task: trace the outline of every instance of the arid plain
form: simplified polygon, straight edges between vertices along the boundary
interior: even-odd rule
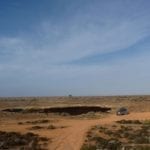
[[[107,139],[109,137],[102,133],[97,134],[97,131],[90,131],[96,127],[100,130],[103,126],[104,127],[110,128],[110,126],[118,127],[116,122],[124,120],[128,121],[126,125],[131,127],[131,121],[133,122],[132,127],[135,127],[139,128],[135,122],[139,121],[143,125],[142,123],[148,122],[146,125],[146,135],[150,139],[150,96],[99,96],[79,97],[69,96],[67,97],[31,97],[9,98],[0,98],[0,149],[16,149],[20,150],[23,149],[27,150],[33,149],[37,150],[41,149],[56,150],[81,150],[79,149],[88,150],[96,150],[96,142],[91,137],[91,142],[88,136],[92,137],[92,133],[96,135],[101,136]],[[126,107],[130,113],[128,115],[116,116],[116,110],[121,107]],[[146,148],[150,148],[150,140],[146,143],[137,144],[141,147],[139,148],[146,146]],[[119,141],[125,144],[133,144],[133,140],[128,143],[127,138],[122,137],[123,140]],[[111,128],[111,130],[116,131],[115,129]],[[112,137],[115,137],[114,133]]]

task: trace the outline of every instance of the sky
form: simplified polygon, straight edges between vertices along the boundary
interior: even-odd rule
[[[74,96],[87,96],[110,95],[123,95],[150,94],[150,8],[150,0],[31,0],[0,0],[0,96],[66,96],[70,94]]]

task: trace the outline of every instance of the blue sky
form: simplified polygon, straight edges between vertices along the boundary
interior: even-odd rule
[[[0,96],[43,96],[78,95],[114,95],[137,94],[150,94],[150,71],[149,69],[150,63],[150,2],[147,0],[72,0],[1,0],[0,3]]]

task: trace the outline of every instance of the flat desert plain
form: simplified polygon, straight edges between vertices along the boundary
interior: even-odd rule
[[[42,150],[46,149],[51,150],[92,150],[105,149],[110,150],[116,149],[116,145],[118,145],[120,149],[126,149],[126,146],[137,146],[136,150],[137,149],[150,149],[150,96],[99,96],[79,97],[70,96],[66,97],[36,97],[0,98],[0,149],[21,150]],[[130,113],[128,115],[124,115],[116,116],[116,110],[121,107],[126,107]],[[143,136],[143,139],[139,139],[139,135]],[[118,136],[114,132],[119,133],[120,130],[120,134]],[[104,141],[105,145],[101,142]],[[106,130],[109,129],[109,132]]]

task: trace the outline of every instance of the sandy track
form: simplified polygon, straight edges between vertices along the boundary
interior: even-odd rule
[[[59,130],[56,131],[52,134],[51,132],[52,142],[49,147],[50,150],[80,150],[81,147],[85,139],[87,131],[93,126],[96,125],[103,125],[112,123],[115,121],[125,119],[130,120],[143,120],[150,119],[150,112],[144,112],[142,113],[132,113],[128,115],[124,116],[120,116],[112,115],[106,118],[94,120],[62,120],[60,123],[60,124],[68,126],[69,127]]]

